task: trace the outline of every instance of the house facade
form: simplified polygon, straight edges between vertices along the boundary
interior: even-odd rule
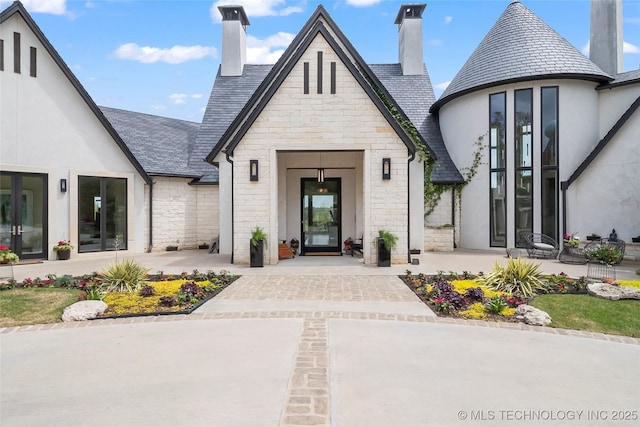
[[[495,249],[519,246],[524,233],[541,232],[561,242],[563,232],[606,236],[615,227],[619,238],[629,241],[640,233],[640,142],[640,71],[621,73],[621,32],[608,30],[619,26],[620,1],[593,2],[591,61],[519,2],[511,2],[440,98],[436,100],[422,53],[422,16],[426,5],[401,5],[394,23],[398,28],[398,63],[367,65],[322,5],[317,8],[275,65],[246,64],[246,38],[250,21],[241,6],[222,6],[222,59],[201,124],[97,106],[18,1],[0,13],[0,184],[1,196],[0,241],[25,258],[56,258],[51,248],[58,240],[71,239],[76,257],[117,249],[134,252],[165,250],[168,245],[189,248],[216,240],[220,251],[237,264],[248,264],[251,231],[260,227],[268,236],[265,264],[278,263],[278,243],[296,238],[304,255],[341,255],[346,238],[362,239],[364,263],[376,263],[376,236],[383,229],[399,237],[391,259],[397,264],[410,262],[412,250]]]

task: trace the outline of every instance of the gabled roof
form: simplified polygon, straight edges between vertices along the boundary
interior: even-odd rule
[[[564,78],[585,80],[605,83],[613,79],[592,62],[524,5],[517,1],[510,4],[481,42],[438,100],[434,103],[430,111],[435,112],[448,101],[471,92],[508,83],[555,78]]]
[[[112,138],[144,180],[151,186],[152,180],[131,152],[115,130],[104,116],[98,107],[49,41],[30,15],[19,1],[15,1],[12,5],[0,13],[0,24],[4,23],[15,14],[19,14],[36,37],[84,101]]]
[[[188,162],[190,152],[193,148],[200,124],[198,123],[105,107],[100,107],[103,113],[118,133],[147,173],[154,176],[165,176],[199,178],[203,174],[190,168]],[[210,173],[217,173],[217,167],[204,163]]]
[[[275,65],[245,65],[243,75],[238,77],[223,77],[218,74],[212,90],[192,159],[199,159],[204,149],[214,147],[206,158],[210,162],[226,145],[227,151],[231,152],[265,105],[316,35],[321,34],[339,56],[410,150],[415,152],[415,146],[375,93],[373,87],[378,87],[398,110],[413,122],[421,135],[428,149],[441,166],[433,176],[434,182],[461,182],[462,178],[448,154],[435,119],[428,117],[428,109],[435,99],[427,71],[421,76],[403,76],[399,64],[375,65],[368,66],[334,22],[321,4],[300,31]]]
[[[224,147],[227,153],[232,153],[241,140],[285,79],[316,36],[320,34],[328,43],[366,93],[411,152],[415,152],[416,148],[412,141],[383,103],[365,78],[360,72],[359,68],[368,71],[368,67],[364,62],[355,64],[351,62],[350,57],[354,57],[353,52],[349,57],[320,18],[322,17],[335,34],[340,38],[337,28],[332,28],[332,21],[327,20],[328,16],[324,8],[320,4],[308,22],[313,24],[309,32],[302,32],[298,35],[305,36],[300,40],[297,36],[285,51],[264,80],[207,158],[210,162]],[[369,77],[374,73],[368,72]]]
[[[602,140],[601,139],[593,150],[578,167],[569,178],[568,180],[561,183],[561,188],[565,190],[584,172],[604,149],[614,137],[617,133],[640,107],[640,97],[638,97],[624,113],[605,136]]]

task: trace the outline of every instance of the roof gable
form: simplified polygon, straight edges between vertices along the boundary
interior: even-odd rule
[[[317,35],[322,35],[327,42],[368,96],[405,144],[410,152],[415,152],[416,148],[410,138],[391,114],[374,90],[371,84],[382,87],[373,73],[351,45],[328,15],[325,9],[320,5],[271,70],[207,157],[207,161],[212,161],[225,147],[225,152],[232,153],[241,140],[298,61]],[[401,111],[391,96],[387,94],[390,101]]]
[[[65,76],[76,90],[80,96],[124,154],[129,161],[143,178],[147,184],[153,184],[150,177],[128,148],[120,136],[104,116],[101,111],[52,45],[30,15],[19,1],[15,1],[12,5],[0,13],[0,25],[16,14],[20,16]]]
[[[565,39],[521,3],[516,1],[510,4],[481,42],[437,101],[431,107],[432,112],[436,111],[447,102],[455,98],[474,91],[507,83],[554,78],[565,78],[586,80],[598,82],[609,82],[611,78]]]

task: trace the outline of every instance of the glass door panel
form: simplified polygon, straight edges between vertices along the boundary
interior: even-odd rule
[[[326,178],[324,182],[320,184],[317,180],[302,178],[302,185],[302,255],[306,252],[341,252],[341,212],[340,191],[341,183],[339,178]]]
[[[21,258],[45,258],[47,235],[47,196],[46,192],[47,182],[47,175],[14,173],[0,174],[0,244],[9,247]]]

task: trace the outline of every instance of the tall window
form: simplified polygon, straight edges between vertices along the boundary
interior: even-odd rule
[[[490,236],[490,245],[498,247],[506,247],[506,140],[506,93],[490,94],[490,115],[489,119],[490,127]]]
[[[127,180],[120,178],[107,178],[79,176],[79,252],[105,251],[119,249],[126,249],[127,239]]]
[[[558,87],[541,87],[541,150],[542,176],[541,193],[542,225],[541,229],[542,233],[551,237],[555,240],[559,242],[558,229],[559,220],[558,215],[558,155]]]
[[[532,128],[533,111],[532,102],[533,89],[515,90],[514,140],[515,200],[515,229],[516,245],[521,247],[524,243],[524,236],[533,231],[533,203],[532,150],[533,137]]]

